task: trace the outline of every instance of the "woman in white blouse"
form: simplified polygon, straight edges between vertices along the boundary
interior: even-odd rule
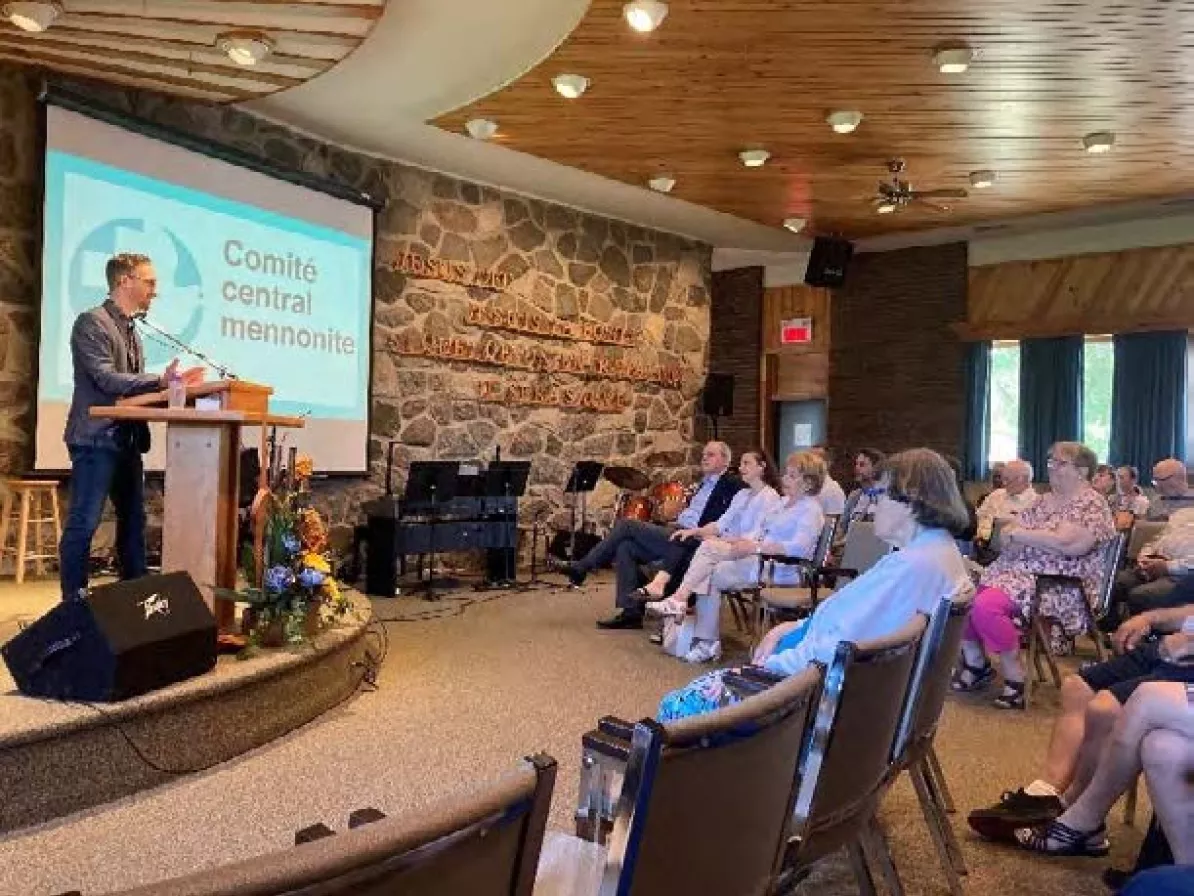
[[[780,485],[778,471],[774,462],[764,450],[757,449],[743,452],[739,464],[739,474],[745,486],[735,494],[726,512],[718,519],[698,528],[679,529],[670,536],[672,540],[698,539],[704,541],[713,539],[730,542],[745,540],[756,541],[766,518],[781,501],[778,492]],[[632,596],[641,601],[657,601],[664,597],[673,572],[666,568],[657,574],[647,585],[632,592]]]
[[[839,642],[872,640],[890,635],[912,620],[917,613],[931,613],[943,597],[952,597],[973,586],[952,534],[968,522],[968,513],[959,493],[952,468],[940,455],[928,449],[909,449],[886,460],[884,482],[886,489],[877,506],[874,521],[875,534],[900,549],[821,603],[809,619],[777,626],[768,633],[755,653],[754,662],[773,672],[792,676],[814,662],[830,663]],[[705,675],[663,698],[658,717],[665,721],[706,712],[737,702],[741,697],[723,684],[723,669]]]
[[[779,554],[807,559],[812,557],[824,524],[824,516],[817,496],[828,473],[824,462],[812,452],[798,452],[788,458],[782,481],[784,499],[772,506],[756,538],[721,538],[706,540],[695,554],[680,586],[671,597],[647,603],[647,609],[664,615],[685,616],[690,596],[696,596],[696,620],[693,642],[684,659],[691,663],[716,661],[721,656],[720,633],[721,593],[755,583],[759,574],[759,554]],[[775,569],[774,580],[780,584],[797,584],[799,573],[793,566],[781,565]]]

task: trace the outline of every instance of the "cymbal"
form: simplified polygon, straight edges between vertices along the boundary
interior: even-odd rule
[[[645,489],[650,486],[650,479],[643,473],[633,468],[627,467],[606,467],[603,474],[604,478],[619,488],[631,491],[637,491]]]

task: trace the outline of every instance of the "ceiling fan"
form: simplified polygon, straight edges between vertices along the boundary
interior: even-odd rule
[[[950,206],[936,200],[958,199],[967,198],[968,192],[964,189],[913,190],[909,182],[901,178],[906,168],[905,160],[895,157],[886,164],[891,176],[891,182],[881,181],[878,186],[878,194],[871,200],[877,213],[888,214],[904,208],[915,202],[939,211],[950,211]]]

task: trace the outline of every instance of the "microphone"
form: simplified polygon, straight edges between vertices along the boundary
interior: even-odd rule
[[[144,325],[164,339],[173,347],[195,358],[216,371],[222,379],[240,379],[236,374],[231,372],[228,365],[223,364],[191,346],[169,332],[153,323],[148,318],[146,312],[142,311],[134,315],[133,319],[139,324]]]

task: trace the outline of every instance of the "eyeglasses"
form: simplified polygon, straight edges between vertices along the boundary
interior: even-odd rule
[[[1072,465],[1072,461],[1051,457],[1047,459],[1046,466],[1050,469],[1057,469],[1068,465]]]

